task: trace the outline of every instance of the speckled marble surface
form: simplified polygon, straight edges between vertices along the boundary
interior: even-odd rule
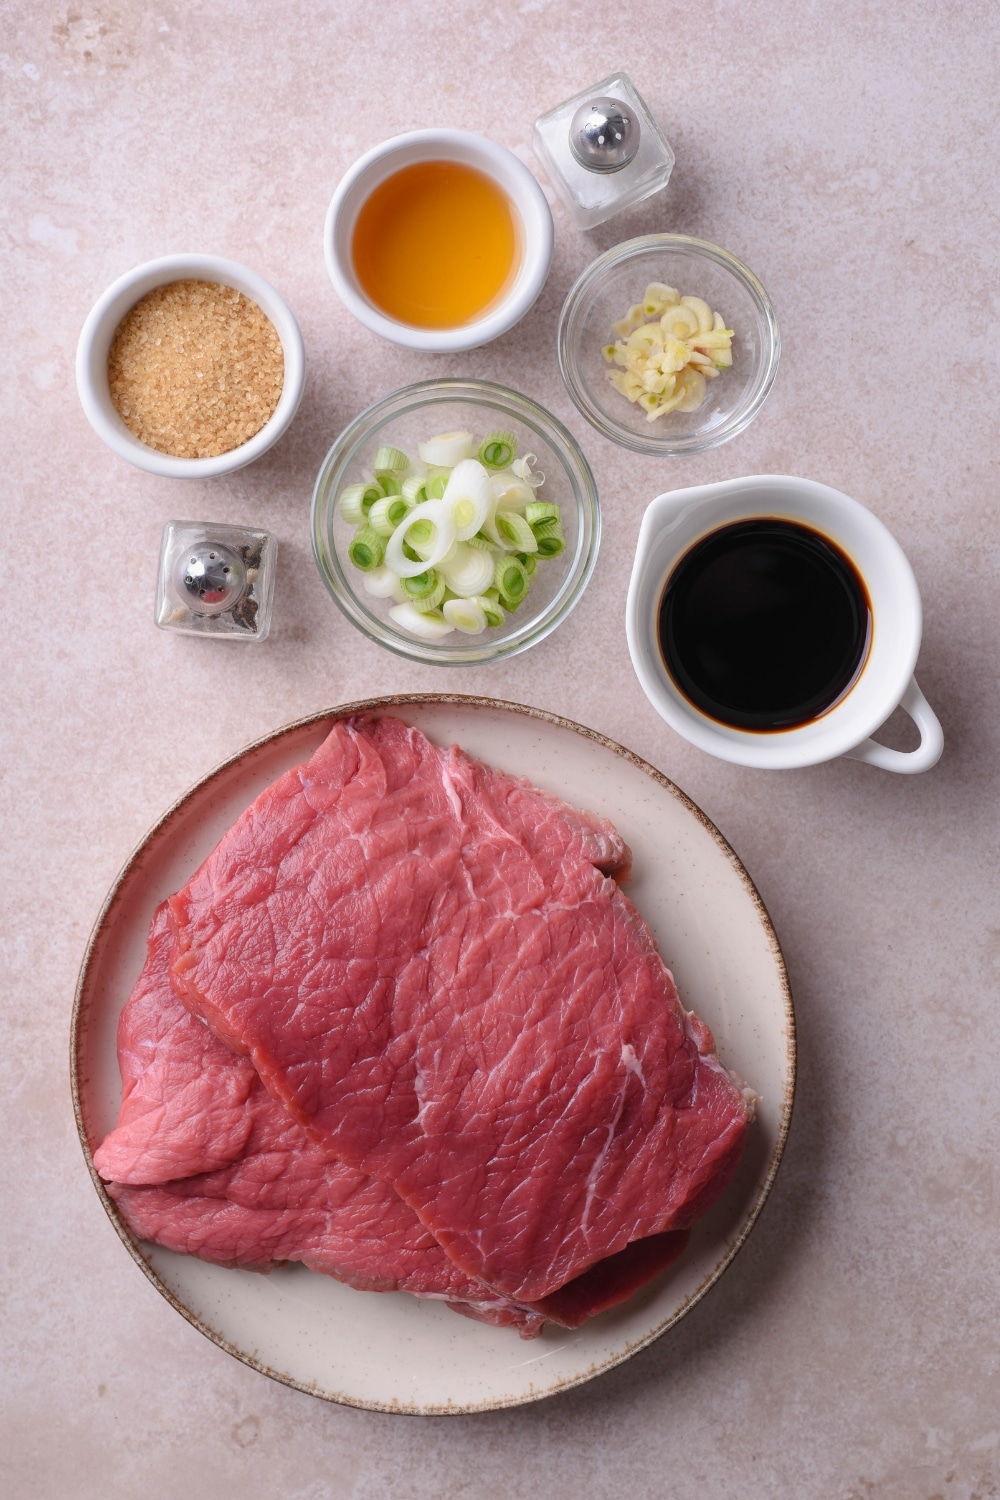
[[[470,1500],[666,1495],[679,1500],[971,1500],[1000,1495],[1000,1336],[997,1322],[998,1104],[997,651],[997,217],[994,196],[999,20],[989,4],[681,4],[658,10],[623,0],[613,17],[580,5],[256,3],[51,5],[1,6],[4,318],[3,867],[3,1339],[0,1487],[11,1499]],[[613,735],[675,778],[722,827],[760,886],[785,947],[799,1014],[800,1090],[786,1162],[762,1219],[732,1270],[672,1334],[599,1382],[532,1408],[475,1417],[418,1419],[333,1407],[269,1382],[206,1342],[160,1299],[119,1245],[86,1176],[70,1109],[66,1050],[73,981],[90,926],[119,865],[156,815],[214,763],[279,723],[350,698],[414,689],[480,692],[550,708]],[[945,724],[946,754],[936,771],[910,780],[847,761],[798,773],[757,773],[714,762],[675,737],[651,712],[630,670],[621,621],[630,560],[644,502],[665,488],[756,472],[802,473],[848,491],[887,521],[912,559],[926,602],[920,682]],[[308,505],[314,471],[339,427],[383,390],[441,372],[515,383],[549,404],[582,440],[600,484],[606,535],[593,584],[573,618],[551,640],[506,666],[460,672],[408,665],[360,639],[324,596],[308,550]],[[668,193],[585,236],[556,211],[557,251],[546,291],[526,322],[492,347],[446,362],[382,346],[339,307],[323,267],[320,230],[332,187],[364,144],[420,124],[461,124],[526,151],[533,117],[619,65],[630,71],[678,153]],[[101,289],[135,262],[189,247],[240,258],[274,281],[299,315],[310,361],[307,395],[291,434],[257,465],[225,480],[184,485],[135,472],[100,446],[76,402],[71,363],[81,321]],[[624,454],[585,428],[560,386],[553,344],[559,306],[571,282],[599,249],[660,227],[695,233],[731,248],[759,274],[776,303],[785,349],[773,395],[748,433],[708,455],[670,465]],[[192,514],[268,527],[282,547],[272,638],[258,651],[169,636],[150,623],[156,552],[165,519]]]

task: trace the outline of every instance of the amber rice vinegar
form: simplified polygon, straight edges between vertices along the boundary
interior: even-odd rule
[[[457,161],[429,161],[406,166],[379,184],[361,207],[353,233],[352,260],[362,290],[376,307],[396,321],[422,328],[460,327],[483,314],[503,296],[516,274],[521,258],[519,225],[514,207],[502,189],[485,173]]]

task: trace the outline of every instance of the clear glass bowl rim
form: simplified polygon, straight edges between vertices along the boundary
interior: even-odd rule
[[[437,379],[413,383],[376,400],[349,423],[330,448],[319,470],[312,497],[311,532],[314,559],[326,588],[344,615],[369,639],[406,658],[443,666],[470,666],[511,657],[542,641],[565,620],[582,596],[596,564],[601,532],[599,496],[591,468],[576,439],[558,419],[534,399],[493,382],[470,379]],[[392,419],[419,408],[463,401],[502,411],[537,431],[557,454],[573,490],[577,513],[577,545],[571,564],[559,590],[539,615],[527,618],[522,626],[500,640],[465,635],[460,646],[450,638],[440,645],[405,636],[369,612],[355,593],[335,548],[326,546],[325,516],[335,499],[346,470],[377,429]]]
[[[773,305],[762,283],[744,263],[723,248],[695,237],[669,233],[657,233],[638,237],[611,247],[588,266],[569,290],[560,315],[557,338],[559,368],[567,391],[579,411],[603,436],[635,452],[660,456],[674,456],[705,451],[738,435],[753,420],[773,386],[780,355],[780,334]],[[710,431],[674,437],[638,434],[615,422],[592,400],[578,367],[579,322],[588,305],[590,293],[609,271],[655,250],[668,250],[698,258],[707,258],[730,273],[742,284],[760,316],[764,346],[750,391],[724,422]]]

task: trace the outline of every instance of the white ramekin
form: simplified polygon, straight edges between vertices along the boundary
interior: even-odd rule
[[[223,475],[249,464],[270,448],[287,430],[301,401],[305,376],[305,354],[300,330],[291,309],[270,283],[244,265],[220,257],[192,254],[178,254],[147,262],[124,274],[102,294],[86,319],[78,343],[76,359],[77,389],[86,415],[95,431],[112,450],[139,468],[164,477],[198,479]],[[114,407],[108,386],[107,360],[114,333],[123,317],[140,299],[156,287],[180,280],[202,280],[231,286],[258,304],[277,330],[284,354],[284,382],[279,402],[271,418],[249,441],[223,454],[194,460],[163,453],[139,441],[129,430]]]
[[[507,148],[471,132],[428,128],[395,137],[371,149],[350,168],[337,187],[326,216],[323,247],[330,277],[342,301],[363,325],[391,342],[418,350],[434,352],[456,352],[484,345],[512,328],[532,306],[546,280],[552,256],[553,230],[551,213],[542,190],[526,166]],[[365,295],[354,272],[351,246],[356,219],[364,202],[382,181],[405,167],[422,161],[457,161],[489,175],[509,197],[521,222],[521,264],[512,284],[499,303],[479,319],[450,329],[427,329],[404,324],[385,315]]]

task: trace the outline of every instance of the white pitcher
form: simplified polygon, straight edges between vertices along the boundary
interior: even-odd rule
[[[912,676],[921,642],[922,612],[917,584],[911,566],[894,536],[868,509],[846,495],[820,483],[787,476],[755,476],[669,492],[653,500],[643,516],[627,602],[626,625],[629,650],[640,683],[657,712],[675,730],[698,747],[725,760],[753,767],[781,769],[813,765],[845,755],[899,773],[923,772],[936,764],[943,750],[942,727]],[[668,576],[693,545],[725,525],[759,517],[800,522],[824,534],[850,558],[865,583],[872,609],[872,634],[867,658],[853,686],[829,710],[808,722],[786,730],[761,732],[730,727],[704,714],[685,697],[669,675],[658,642],[659,606]],[[922,737],[918,748],[905,753],[877,743],[870,737],[899,705],[912,717]]]

